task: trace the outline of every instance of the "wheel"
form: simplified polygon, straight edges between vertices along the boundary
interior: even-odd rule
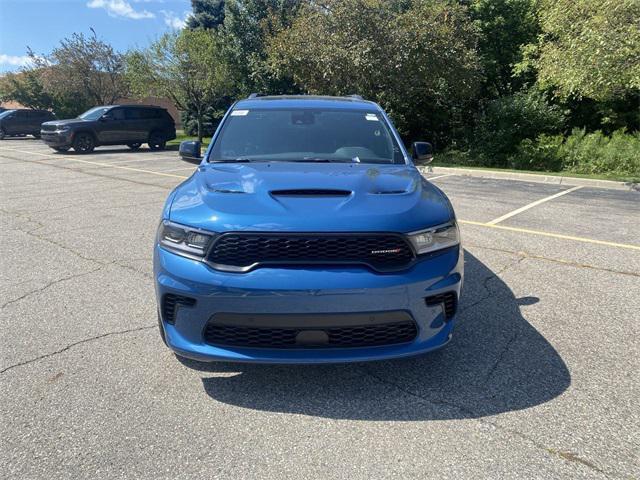
[[[95,143],[94,139],[92,135],[88,133],[78,133],[75,137],[73,144],[74,150],[79,153],[89,153],[93,151],[95,147]]]
[[[163,325],[161,319],[159,311],[158,313],[158,325],[160,336],[164,344],[168,346],[166,339],[166,337]]]
[[[6,135],[3,129],[0,129],[0,140],[3,140],[4,139]]]
[[[141,144],[140,142],[137,142],[133,143],[127,144],[128,147],[133,150],[136,150],[140,148]]]
[[[164,150],[166,143],[164,136],[161,132],[155,132],[150,133],[148,144],[151,150]]]
[[[40,139],[41,137],[42,136],[38,133],[34,134],[33,133],[33,137],[36,139]]]
[[[62,146],[64,147],[52,147],[55,151],[63,153],[68,151],[70,147],[66,146]]]

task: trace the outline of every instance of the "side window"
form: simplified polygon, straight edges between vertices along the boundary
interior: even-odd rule
[[[128,120],[139,120],[141,117],[140,113],[140,109],[136,108],[128,108],[126,109],[125,110],[125,118]]]
[[[116,108],[118,109],[113,109],[109,111],[109,115],[115,120],[124,120],[125,118],[125,114],[124,109],[120,108]]]
[[[140,110],[141,118],[146,119],[155,119],[159,118],[159,111],[156,109],[142,109]]]
[[[28,118],[28,112],[24,110],[18,110],[16,113],[16,118],[20,119],[24,119]]]

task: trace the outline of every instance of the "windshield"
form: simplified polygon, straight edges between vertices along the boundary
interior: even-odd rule
[[[370,163],[406,163],[401,150],[384,118],[378,113],[359,110],[315,109],[267,109],[251,110],[235,109],[227,118],[210,154],[210,161],[314,161]]]
[[[3,118],[14,112],[16,110],[10,109],[12,110],[7,110],[0,113],[0,118]]]
[[[98,119],[112,107],[96,107],[87,111],[80,115],[79,116],[80,119],[89,120],[96,120]]]

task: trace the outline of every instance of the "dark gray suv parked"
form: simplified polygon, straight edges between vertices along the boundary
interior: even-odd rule
[[[175,124],[173,119],[165,109],[153,106],[131,105],[113,105],[93,108],[74,119],[47,122],[42,125],[41,132],[42,140],[53,149],[59,151],[66,151],[71,148],[80,153],[90,153],[96,146],[107,145],[126,145],[133,149],[138,149],[143,143],[147,143],[152,150],[159,150],[164,149],[167,141],[176,138]]]
[[[23,109],[10,109],[0,112],[0,139],[10,136],[21,136],[32,135],[38,139],[40,136],[41,124],[56,118],[51,112],[45,110]]]

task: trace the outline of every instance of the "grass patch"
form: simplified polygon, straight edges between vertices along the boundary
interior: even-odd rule
[[[197,140],[197,137],[186,135],[178,130],[176,139],[168,141],[167,144],[168,147],[173,147],[177,148],[182,141],[190,141]],[[208,146],[211,140],[210,136],[205,138],[203,138],[202,145],[203,150]]]

